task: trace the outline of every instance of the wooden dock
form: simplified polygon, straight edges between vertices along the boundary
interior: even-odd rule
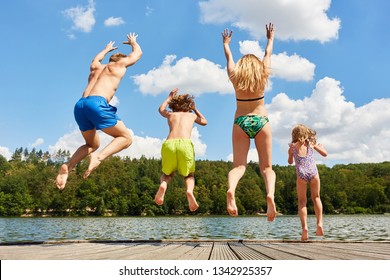
[[[0,243],[0,260],[7,260],[390,260],[390,241],[347,241],[349,242],[320,240],[306,242],[282,240],[125,240],[121,241],[99,240],[77,240],[71,241],[26,242],[22,243]]]

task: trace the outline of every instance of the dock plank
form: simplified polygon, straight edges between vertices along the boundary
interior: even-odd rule
[[[144,254],[139,254],[136,259],[149,260],[173,260],[180,259],[180,257],[186,254],[192,250],[196,245],[194,244],[190,244],[182,243],[184,244],[176,243],[170,243],[165,246],[161,246],[156,250],[148,252]],[[133,259],[135,258],[131,258],[129,259]]]
[[[298,241],[288,242],[281,240],[157,240],[155,241],[122,241],[118,242],[108,241],[77,241],[18,244],[8,244],[0,243],[0,260],[7,260],[303,260],[307,259],[318,260],[390,260],[390,242],[358,242],[322,241],[302,242]]]
[[[296,254],[301,256],[305,256],[307,259],[316,260],[339,260],[344,259],[339,257],[339,256],[332,253],[328,254],[326,252],[322,252],[315,248],[314,249],[312,245],[307,246],[306,247],[304,243],[298,243],[294,244],[288,243],[271,243],[268,245],[266,245],[270,248],[277,249],[284,252],[289,253]]]
[[[230,248],[227,242],[215,242],[213,245],[211,254],[210,259],[211,260],[238,260],[238,258]]]
[[[229,243],[229,246],[238,257],[239,259],[252,260],[261,260],[272,259],[272,258],[264,254],[247,246],[240,242],[232,242],[234,243]]]
[[[210,256],[212,249],[213,244],[210,242],[200,242],[196,244],[193,249],[180,257],[179,260],[208,260]]]
[[[363,258],[365,259],[369,256],[375,259],[390,259],[390,246],[385,246],[378,244],[372,243],[363,245],[358,243],[344,244],[334,244],[328,243],[321,246],[326,247],[334,251],[343,252],[345,255],[345,252],[349,252],[349,254],[356,256],[359,260],[359,258]]]
[[[281,251],[277,249],[268,247],[266,245],[262,244],[263,243],[259,244],[246,243],[246,246],[255,250],[267,256],[271,259],[276,260],[304,260],[308,258],[301,256],[300,256],[294,253]]]
[[[344,248],[350,250],[360,250],[364,251],[368,248],[370,248],[370,252],[374,252],[386,254],[390,254],[390,246],[386,243],[388,242],[368,242],[370,243],[364,242],[329,242],[324,244],[324,246],[326,246],[338,248]]]
[[[369,243],[365,243],[365,251],[359,253],[341,246],[341,247],[330,248],[325,245],[329,243],[307,243],[303,242],[301,243],[271,243],[267,246],[270,248],[279,250],[288,253],[295,254],[300,256],[304,256],[309,259],[316,260],[359,260],[363,259],[368,260],[382,259],[386,259],[385,256],[380,256],[377,254],[373,254],[370,250]],[[342,244],[336,243],[340,246]],[[389,244],[386,245],[389,246]]]
[[[156,259],[152,256],[160,256],[164,252],[164,248],[170,244],[156,243],[142,243],[135,246],[128,246],[125,250],[121,250],[119,253],[114,251],[108,254],[105,254],[102,259],[126,260],[133,260]]]

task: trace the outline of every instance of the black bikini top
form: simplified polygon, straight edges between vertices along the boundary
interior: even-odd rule
[[[249,99],[240,99],[236,98],[237,101],[242,101],[246,102],[249,101],[247,102],[251,101],[255,101],[259,100],[264,99],[264,95],[262,96],[257,98]]]

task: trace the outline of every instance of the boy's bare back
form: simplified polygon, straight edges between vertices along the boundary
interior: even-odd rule
[[[170,103],[173,99],[177,97],[178,88],[174,88],[170,93],[164,102],[160,105],[159,109],[159,113],[165,118],[167,118],[169,127],[169,134],[167,139],[190,139],[192,130],[194,123],[196,123],[203,126],[207,125],[207,120],[196,107],[191,97],[187,94],[181,97],[180,101],[186,100],[177,107],[172,111],[167,110],[167,105],[171,106]]]
[[[190,112],[169,112],[167,118],[170,131],[168,136],[167,139],[174,139],[178,138],[185,139],[190,139],[193,126],[194,122],[196,121],[197,117],[196,115]]]

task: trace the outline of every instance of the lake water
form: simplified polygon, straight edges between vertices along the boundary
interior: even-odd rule
[[[0,218],[0,242],[38,241],[61,240],[135,240],[186,239],[257,239],[261,240],[270,239],[300,240],[301,230],[299,216],[278,216],[273,223],[267,222],[266,217],[198,217],[191,216],[187,217],[119,217],[101,218]],[[329,240],[361,240],[390,241],[390,215],[342,215],[338,216],[324,216],[324,223],[325,237],[315,237],[315,216],[309,216],[308,220],[310,240],[324,239]]]

